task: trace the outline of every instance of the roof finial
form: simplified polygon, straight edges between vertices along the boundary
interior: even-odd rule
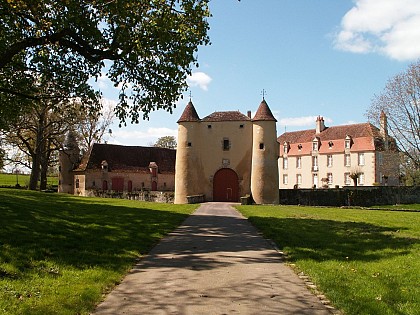
[[[192,94],[191,89],[189,92],[190,102],[192,102]]]
[[[264,102],[265,99],[266,91],[264,88],[261,93],[263,100]]]

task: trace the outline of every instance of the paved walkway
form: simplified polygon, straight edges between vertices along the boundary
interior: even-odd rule
[[[264,239],[260,236],[253,226],[228,204],[220,203],[205,203],[177,229],[158,244],[145,258],[141,260],[125,278],[106,298],[97,308],[95,314],[213,314],[217,315],[231,314],[331,314],[316,296],[310,293],[301,279],[287,266],[283,263],[280,254]]]

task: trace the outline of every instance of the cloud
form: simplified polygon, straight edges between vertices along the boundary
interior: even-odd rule
[[[187,81],[188,85],[191,87],[199,86],[201,89],[206,91],[208,90],[208,86],[212,80],[212,78],[205,73],[203,72],[195,72],[188,76]]]
[[[380,53],[385,55],[392,59],[403,61],[414,60],[420,57],[420,1],[416,0],[356,0],[354,7],[347,12],[341,21],[341,25],[338,31],[335,35],[334,45],[336,49],[357,53]]]
[[[155,143],[158,138],[165,136],[172,136],[177,137],[177,130],[168,128],[154,128],[150,127],[149,129],[143,130],[113,129],[112,139],[109,139],[108,143],[129,145],[138,146],[147,146],[151,144],[151,143]]]

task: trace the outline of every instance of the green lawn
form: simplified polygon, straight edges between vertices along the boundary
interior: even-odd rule
[[[420,213],[374,210],[366,210],[288,206],[238,206],[239,210],[267,237],[275,241],[280,250],[285,251],[292,266],[308,275],[321,291],[325,293],[335,306],[346,314],[420,314]]]
[[[162,236],[175,228],[195,209],[198,205],[177,205],[149,203],[116,199],[83,198],[60,194],[54,194],[8,189],[0,189],[0,314],[88,314],[101,299],[103,294],[120,281],[138,257],[148,252]]]
[[[16,177],[16,174],[12,174],[0,173],[0,186],[9,186],[14,187],[18,183],[20,186],[25,187],[23,186],[28,186],[30,177],[30,175],[26,174],[18,174]],[[47,181],[48,185],[58,185],[58,177],[56,176],[50,176],[52,177],[48,177]]]

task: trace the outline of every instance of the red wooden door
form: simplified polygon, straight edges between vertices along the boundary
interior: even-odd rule
[[[119,177],[115,178],[112,178],[112,190],[115,191],[123,191],[124,189],[124,178],[120,178]]]
[[[152,191],[157,191],[157,182],[156,181],[152,181]]]
[[[239,188],[238,177],[235,171],[231,169],[227,168],[219,169],[215,174],[213,178],[213,201],[230,202],[238,202],[239,198]]]

